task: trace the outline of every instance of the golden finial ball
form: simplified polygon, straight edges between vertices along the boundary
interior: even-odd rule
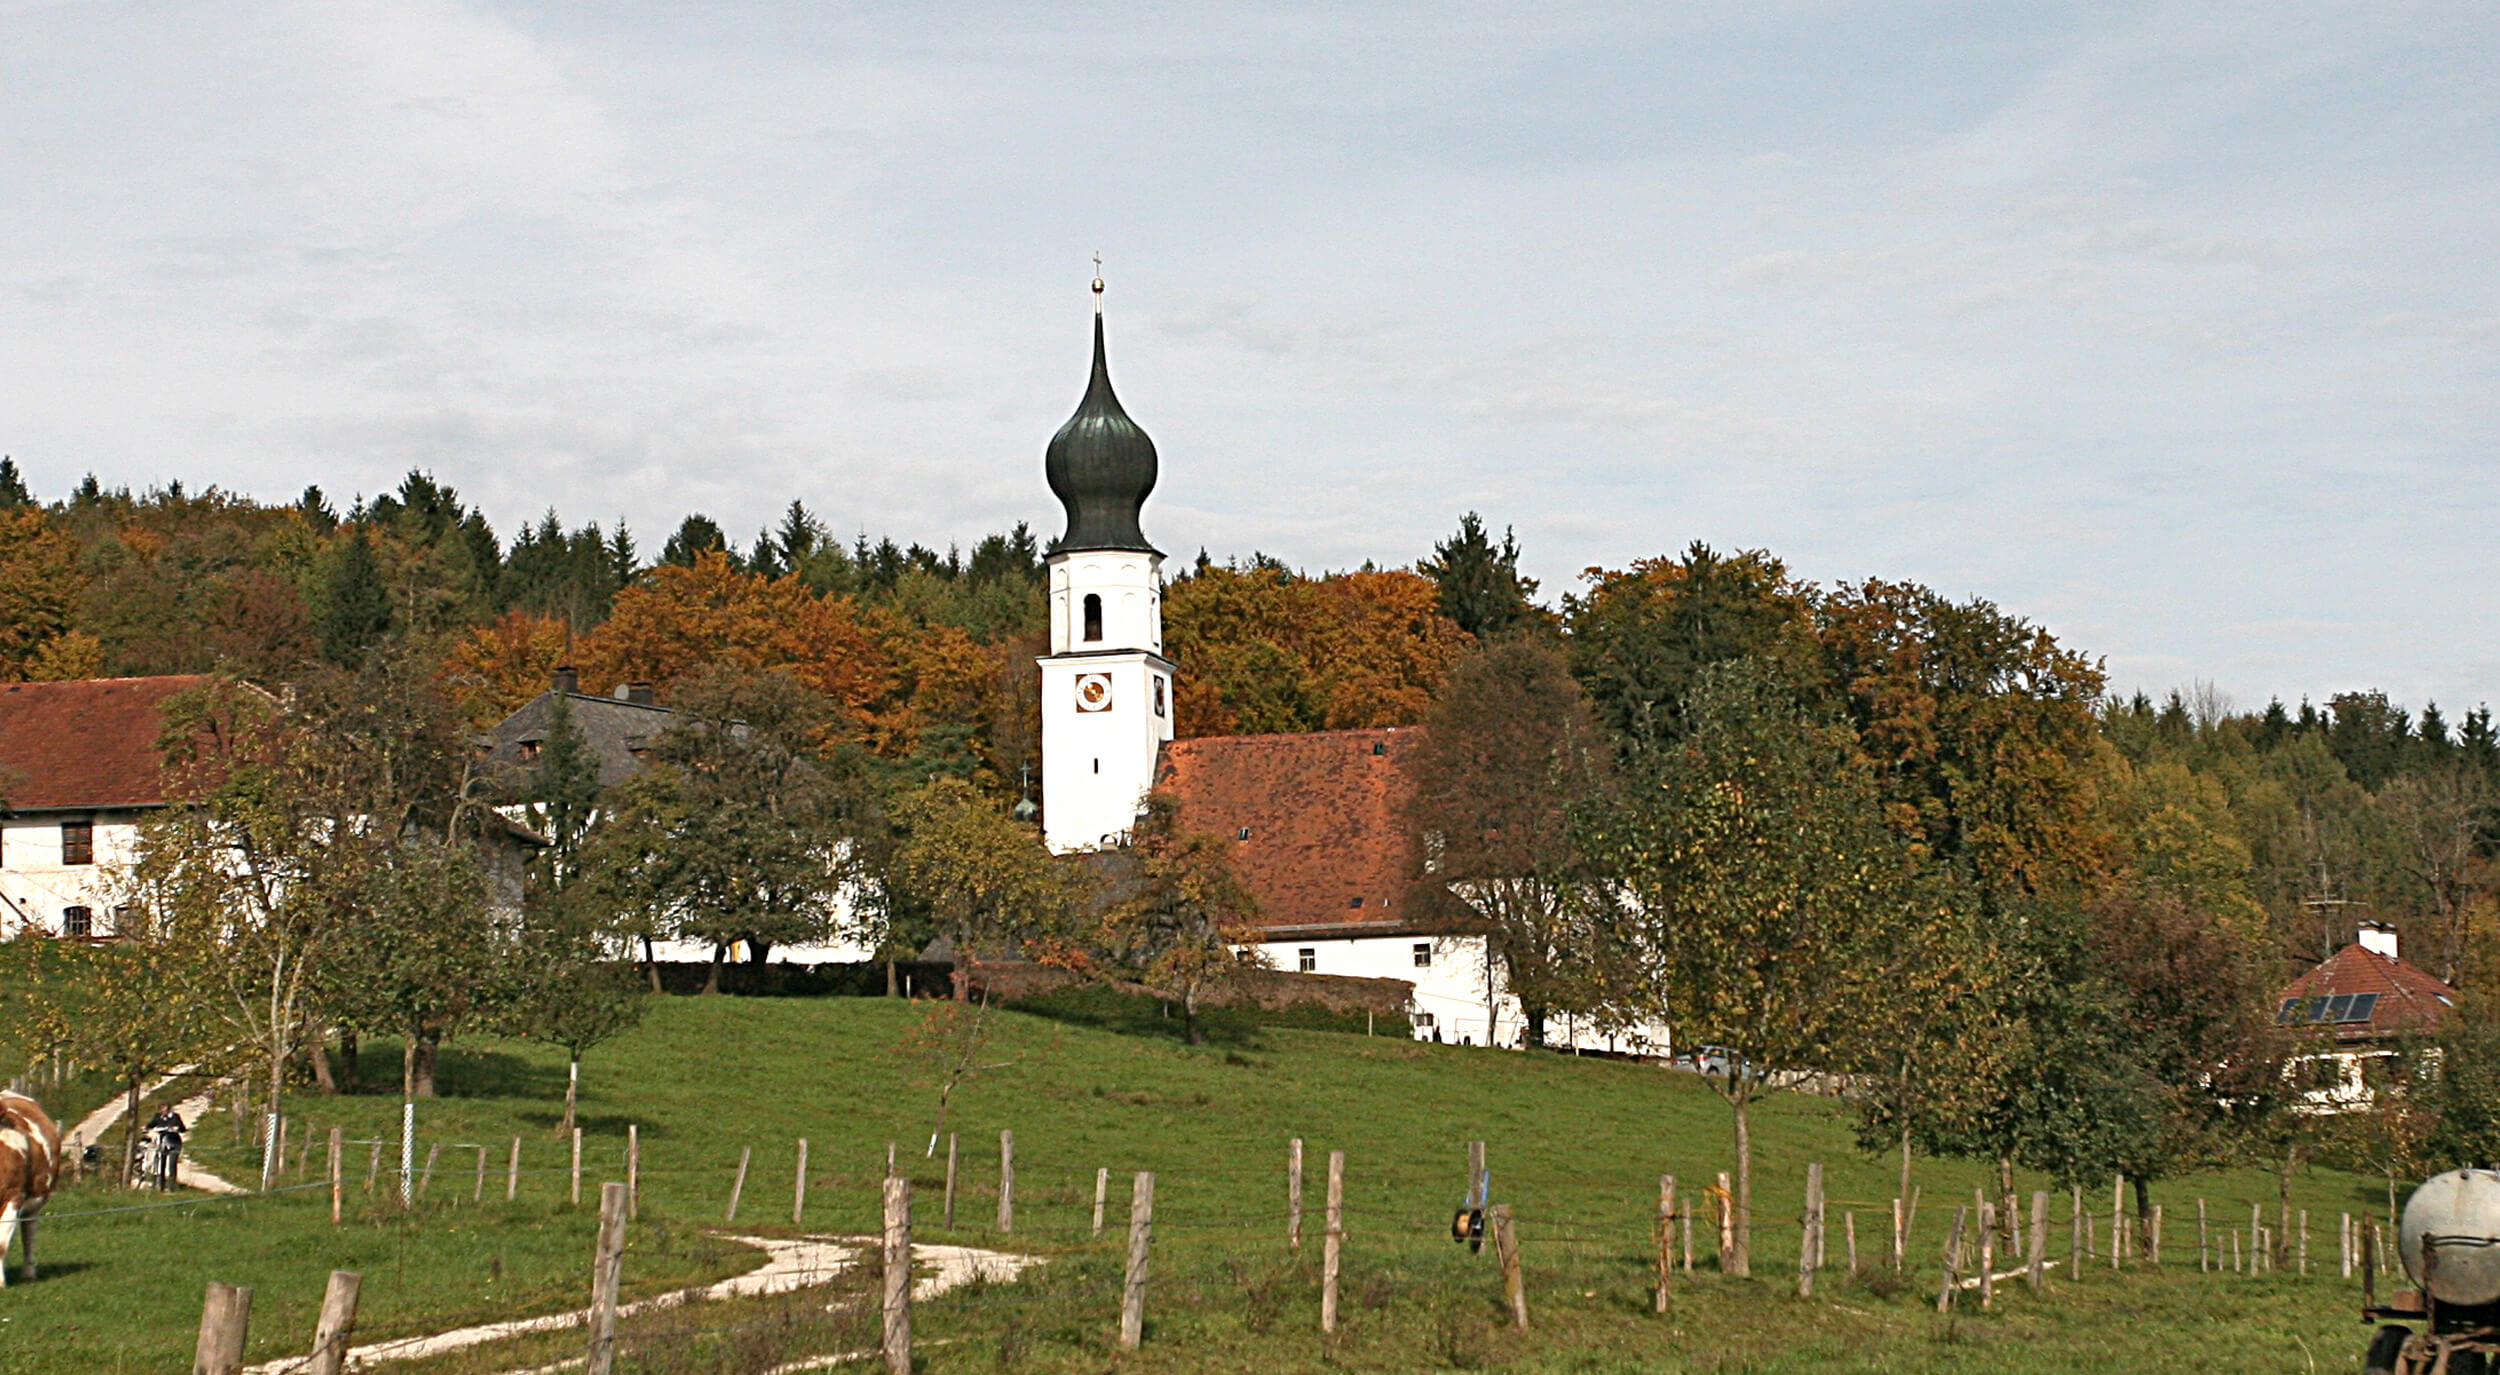
[[[1099,276],[1092,280],[1091,289],[1093,293],[1099,295],[1103,293],[1105,289],[1105,283]]]

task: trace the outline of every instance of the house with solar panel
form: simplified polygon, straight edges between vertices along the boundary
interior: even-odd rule
[[[2372,1105],[2379,1087],[2395,1082],[2414,1068],[2406,1063],[2407,1042],[2440,1032],[2454,1013],[2456,989],[2401,959],[2395,930],[2380,924],[2363,924],[2356,940],[2279,991],[2276,1024],[2312,1039],[2315,1048],[2291,1058],[2286,1071],[2301,1089],[2300,1111],[2321,1115],[2364,1110]]]

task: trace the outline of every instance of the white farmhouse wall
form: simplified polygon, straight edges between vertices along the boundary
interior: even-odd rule
[[[1524,1044],[1526,1021],[1516,998],[1510,994],[1481,936],[1356,935],[1267,940],[1255,947],[1275,969],[1349,977],[1404,979],[1416,985],[1410,1001],[1413,1038],[1450,1044],[1518,1048]],[[1655,1023],[1612,1032],[1588,1020],[1548,1017],[1545,1036],[1548,1047],[1665,1057],[1672,1049],[1668,1029]]]
[[[47,936],[62,935],[65,915],[71,907],[85,907],[91,914],[90,934],[101,936],[114,934],[114,910],[126,900],[130,870],[135,861],[140,813],[106,812],[92,815],[94,863],[77,865],[63,863],[63,817],[49,814],[0,819],[0,940],[29,928]]]

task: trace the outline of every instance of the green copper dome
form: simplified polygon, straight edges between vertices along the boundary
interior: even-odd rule
[[[1153,441],[1122,409],[1108,376],[1103,319],[1098,310],[1095,318],[1093,363],[1090,384],[1077,410],[1048,443],[1045,468],[1048,484],[1067,511],[1067,530],[1052,548],[1060,550],[1097,549],[1156,552],[1143,535],[1139,521],[1141,506],[1155,485],[1159,461]]]

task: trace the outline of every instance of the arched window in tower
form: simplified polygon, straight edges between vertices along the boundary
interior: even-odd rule
[[[1095,593],[1087,593],[1083,600],[1083,639],[1088,642],[1099,642],[1103,637],[1103,606],[1101,596]]]

